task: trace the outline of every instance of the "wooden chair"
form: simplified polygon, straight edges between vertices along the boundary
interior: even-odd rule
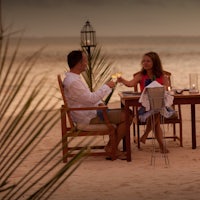
[[[87,145],[87,149],[90,149],[89,153],[86,154],[89,156],[108,156],[104,149],[106,145],[92,145],[92,143],[89,143],[84,145],[82,140],[80,140],[81,137],[85,137],[85,139],[89,139],[88,137],[90,137],[90,141],[91,141],[91,136],[97,138],[97,136],[106,136],[106,135],[110,138],[111,142],[112,150],[110,157],[111,155],[111,160],[115,160],[116,158],[116,142],[115,138],[116,126],[110,123],[107,114],[106,110],[108,109],[107,106],[91,107],[72,108],[68,106],[66,96],[65,98],[64,92],[64,88],[62,80],[60,75],[57,75],[60,90],[64,104],[65,105],[62,105],[60,110],[61,112],[61,124],[63,151],[63,162],[67,162],[68,158],[68,157],[72,157],[76,155],[78,150],[79,151]],[[75,125],[73,121],[72,122],[71,113],[73,111],[83,111],[86,110],[101,110],[103,111],[103,115],[105,122],[105,124],[91,124],[87,125],[81,124]],[[79,144],[72,144],[71,140],[76,139],[77,139],[79,138]]]
[[[175,109],[177,113],[177,117],[173,118],[164,118],[164,119],[163,123],[166,124],[170,125],[171,124],[173,128],[173,134],[168,136],[169,135],[165,136],[166,139],[171,138],[175,140],[173,141],[179,140],[181,148],[183,146],[182,135],[182,121],[181,106],[179,105],[175,105],[177,106],[173,106],[173,109]],[[134,139],[136,136],[136,128],[137,130],[137,140],[138,148],[140,148],[140,126],[143,126],[147,124],[144,122],[140,122],[137,112],[137,108],[133,108],[134,110],[134,115],[135,117],[133,121],[133,129]],[[171,73],[167,71],[164,71],[164,75],[167,76],[168,76],[169,84],[171,87]],[[139,83],[138,85],[134,87],[134,91],[138,92],[139,91],[140,91],[139,87]],[[176,126],[176,125],[179,125],[179,137],[176,132],[177,131]],[[137,76],[136,75],[141,72],[138,72],[133,75],[133,76]],[[146,138],[149,139],[153,139],[150,137]]]

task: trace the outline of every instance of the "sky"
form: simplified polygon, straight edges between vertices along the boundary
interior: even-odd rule
[[[16,30],[21,29],[25,30],[24,35],[29,36],[43,37],[46,36],[79,36],[81,29],[88,19],[96,32],[98,36],[200,36],[200,0],[2,0],[2,10],[3,24]]]

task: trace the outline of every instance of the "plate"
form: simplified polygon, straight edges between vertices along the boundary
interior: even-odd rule
[[[189,89],[185,88],[183,89],[175,89],[175,92],[178,94],[182,94],[184,90],[185,91],[189,91]]]

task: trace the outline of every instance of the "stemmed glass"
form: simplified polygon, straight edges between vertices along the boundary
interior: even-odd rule
[[[168,76],[170,75],[165,75],[164,77],[166,86],[167,86],[166,90],[172,95],[174,94],[174,88],[175,90],[174,85],[174,81],[172,75]]]
[[[114,67],[113,70],[113,72],[111,76],[112,77],[112,81],[114,81],[117,85],[117,78],[121,77],[122,73],[117,67]]]
[[[112,81],[116,83],[117,81],[117,75],[115,74],[113,74],[111,75]]]

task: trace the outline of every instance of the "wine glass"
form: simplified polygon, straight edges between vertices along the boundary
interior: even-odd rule
[[[118,89],[119,89],[119,87],[123,85],[122,83],[118,83],[118,77],[119,79],[122,75],[122,72],[120,71],[118,67],[114,67],[112,70],[112,72],[113,72],[111,76],[113,81],[115,82]]]
[[[112,68],[111,73],[112,73],[111,77],[113,82],[117,82],[117,67],[116,66]]]
[[[174,89],[174,83],[172,75],[164,75],[164,81],[167,88],[165,89],[170,93],[168,94],[174,95],[174,91],[175,87]]]
[[[122,76],[122,72],[118,71],[116,74],[118,79],[119,78]]]
[[[116,73],[111,75],[112,81],[116,83],[117,81],[117,74]]]
[[[118,71],[116,74],[118,79],[119,78],[122,76],[122,72]],[[123,85],[120,81],[119,86],[123,86]]]

